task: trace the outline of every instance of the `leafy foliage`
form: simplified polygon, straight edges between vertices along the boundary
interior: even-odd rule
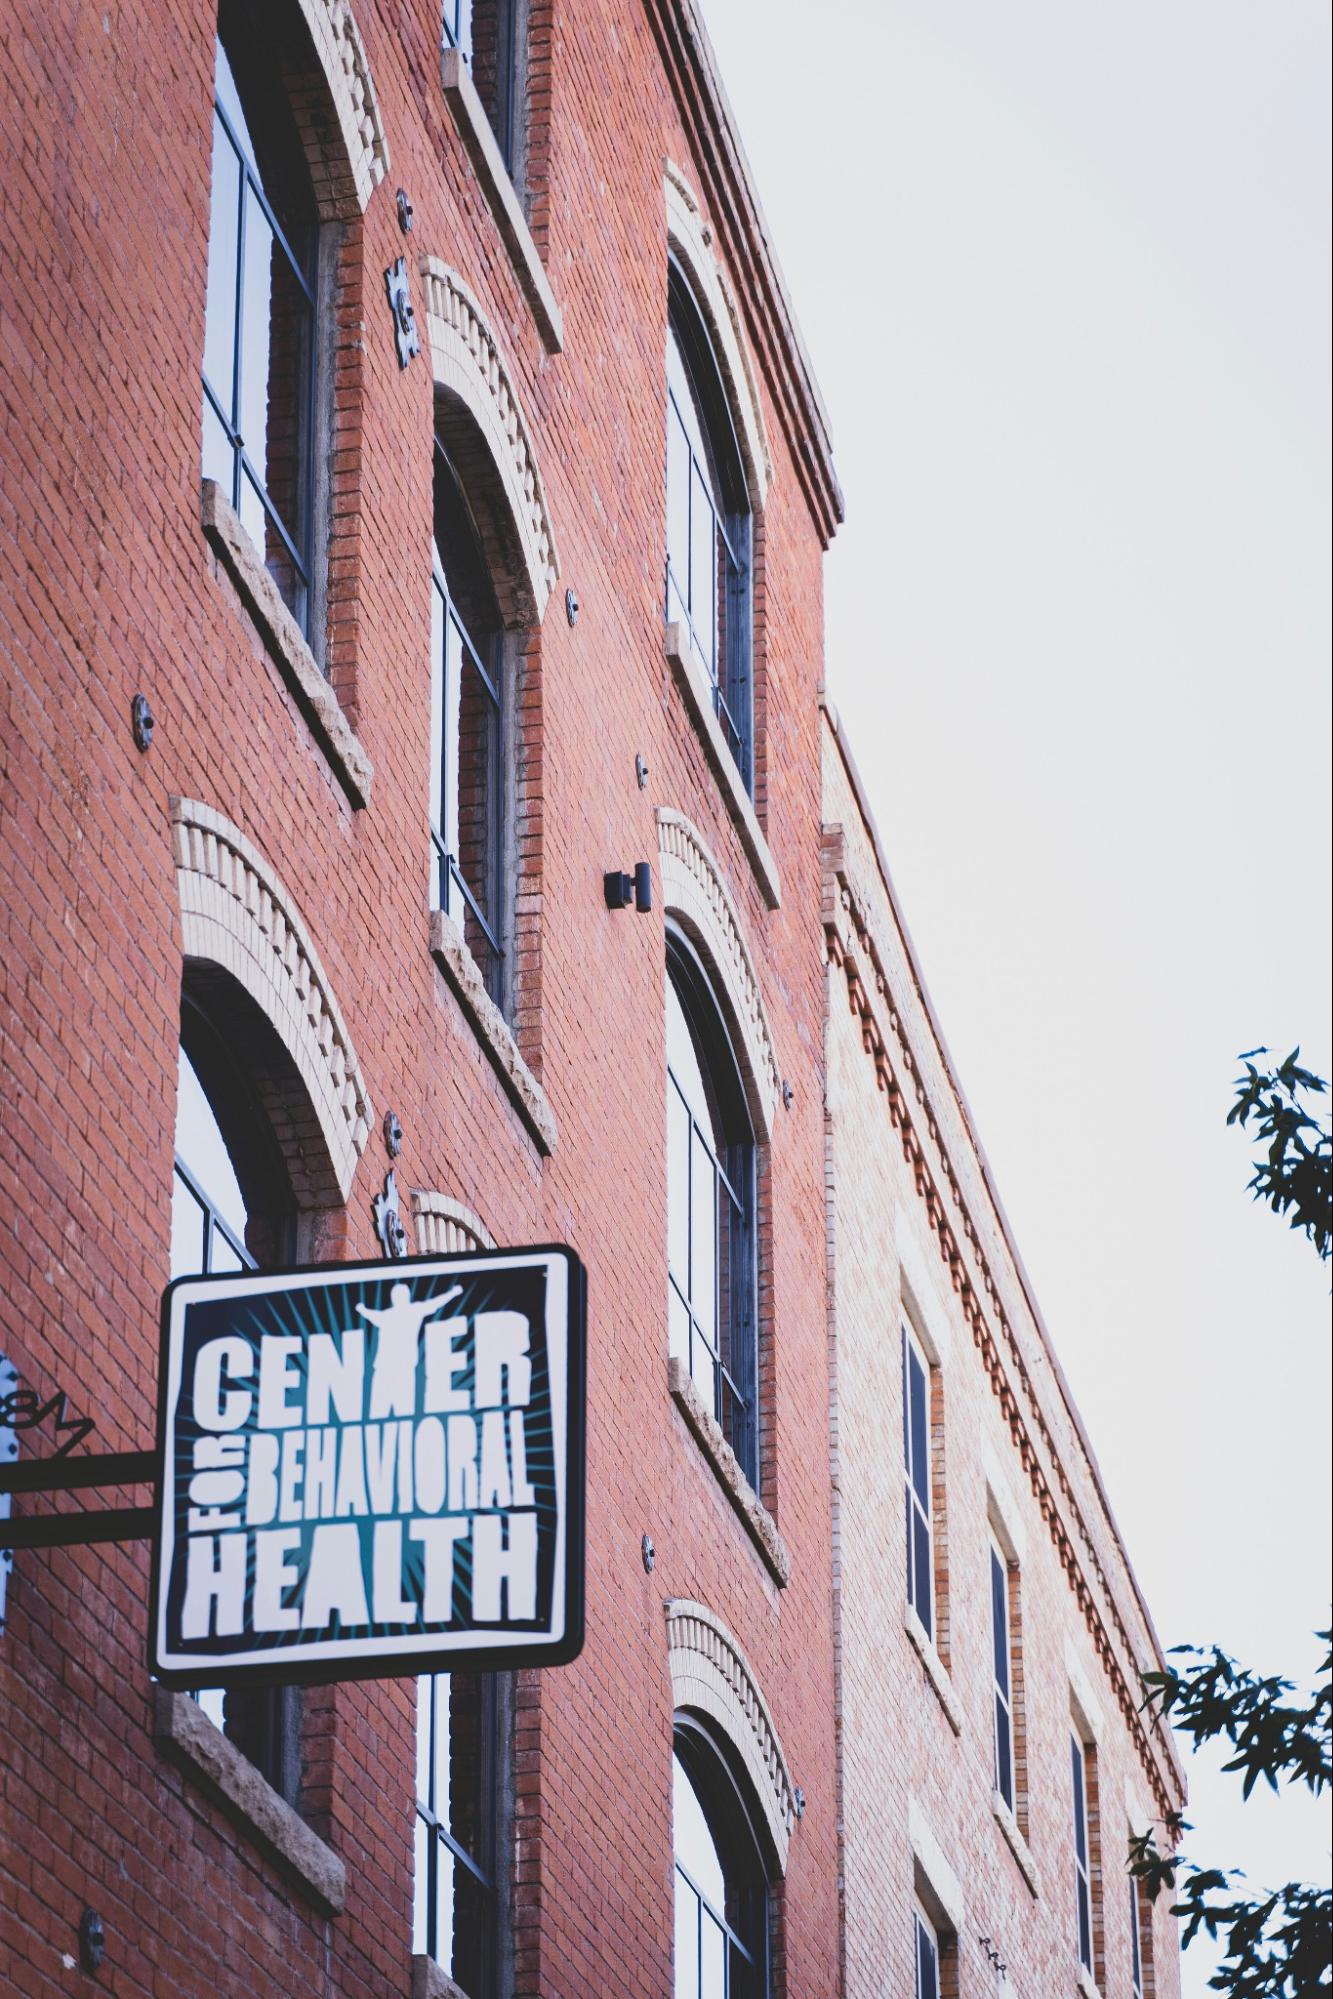
[[[1131,1843],[1129,1867],[1154,1902],[1163,1891],[1173,1894],[1172,1913],[1183,1920],[1186,1947],[1201,1931],[1225,1947],[1209,1987],[1234,1999],[1310,1999],[1333,1990],[1333,1899],[1323,1887],[1291,1882],[1276,1890],[1251,1890],[1240,1870],[1201,1867],[1175,1850],[1190,1823],[1173,1813],[1164,1823],[1165,1851],[1152,1827]],[[1300,1784],[1318,1796],[1333,1783],[1333,1630],[1318,1633],[1325,1652],[1315,1687],[1305,1692],[1281,1676],[1259,1677],[1217,1648],[1177,1647],[1172,1654],[1187,1663],[1145,1675],[1146,1706],[1199,1744],[1225,1741],[1233,1752],[1223,1769],[1240,1774],[1245,1799],[1262,1779],[1276,1792],[1281,1782]],[[1227,1122],[1249,1130],[1267,1146],[1248,1184],[1255,1195],[1307,1236],[1322,1260],[1328,1261],[1333,1240],[1330,1170],[1333,1165],[1333,1136],[1304,1105],[1327,1091],[1324,1080],[1299,1066],[1299,1047],[1274,1069],[1256,1067],[1261,1048],[1239,1058],[1245,1066]]]
[[[1278,1216],[1290,1212],[1290,1226],[1305,1233],[1323,1261],[1328,1259],[1333,1242],[1333,1135],[1304,1106],[1301,1098],[1322,1096],[1328,1088],[1324,1080],[1299,1065],[1299,1046],[1275,1069],[1257,1069],[1254,1058],[1269,1055],[1263,1047],[1241,1056],[1245,1071],[1235,1084],[1236,1095],[1226,1122],[1247,1129],[1254,1125],[1254,1135],[1267,1143],[1266,1155],[1254,1161],[1254,1172],[1248,1184],[1256,1199],[1267,1202]]]

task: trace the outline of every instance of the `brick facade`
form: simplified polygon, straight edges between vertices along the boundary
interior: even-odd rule
[[[843,822],[876,939],[897,936],[853,807],[821,796],[822,554],[841,514],[823,417],[692,0],[518,6],[520,139],[510,184],[469,75],[440,57],[440,10],[419,0],[292,0],[271,14],[319,215],[311,608],[305,630],[218,483],[201,481],[200,374],[208,280],[216,8],[202,0],[148,0],[136,10],[15,0],[0,28],[0,772],[3,1349],[26,1386],[97,1419],[90,1449],[144,1449],[155,1417],[158,1300],[168,1275],[181,994],[207,1002],[281,1155],[294,1209],[287,1247],[303,1261],[373,1257],[388,1111],[405,1134],[395,1167],[411,1250],[564,1240],[589,1277],[587,1646],[572,1666],[520,1675],[505,1696],[502,1999],[662,1999],[672,1988],[671,1718],[689,1706],[730,1739],[767,1839],[774,1999],[909,1989],[897,1908],[913,1797],[999,1938],[1021,1907],[985,1798],[979,1856],[948,1761],[981,1755],[971,1601],[981,1472],[954,1399],[990,1409],[968,1321],[906,1174],[835,945],[851,949],[822,820]],[[75,1990],[80,1911],[106,1923],[104,1987],[128,1999],[248,1999],[316,1991],[359,1999],[450,1989],[412,1950],[414,1683],[332,1685],[304,1695],[293,1807],[188,1703],[153,1688],[144,1665],[148,1549],[131,1542],[17,1555],[0,1655],[0,1991],[40,1999]],[[664,1002],[667,923],[689,936],[715,980],[756,1131],[759,1451],[754,1484],[668,1353]],[[1150,1641],[1057,1379],[1018,1302],[1002,1323],[985,1274],[1017,1298],[1005,1237],[977,1189],[968,1139],[949,1139],[980,1239],[959,1249],[996,1343],[1017,1339],[1029,1377],[1006,1360],[1050,1507],[990,1418],[1038,1565],[1022,1575],[1027,1761],[1046,1756],[1051,1689],[1067,1641],[1100,1692],[1099,1797],[1174,1795],[1175,1772],[1158,1744],[1132,1754],[1123,1676]],[[499,604],[507,707],[507,967],[499,999],[430,889],[432,437],[438,429],[464,471]],[[692,664],[664,629],[663,381],[669,244],[694,268],[752,488],[754,784],[745,795]],[[895,1486],[892,1453],[853,1413],[896,1407],[896,1347],[875,1348],[847,1269],[877,1270],[907,1214],[956,1354],[942,1385],[957,1733],[926,1753],[942,1711],[906,1642],[893,1560],[862,1566],[855,1481]],[[1055,1808],[1030,1776],[1031,1843],[1051,1916],[1047,1963],[1063,1930]],[[421,351],[400,368],[383,274],[405,257]],[[651,861],[653,911],[607,910],[603,872]],[[827,1193],[834,1253],[837,1486],[830,1483]],[[841,1105],[867,1150],[844,1188],[828,1186]],[[138,693],[157,720],[146,752],[130,732]],[[886,1691],[915,1722],[885,1737]]]
[[[828,958],[827,1123],[836,1618],[846,1995],[912,1992],[911,1900],[915,1891],[941,1932],[944,1989],[1056,1996],[1094,1989],[1079,1967],[1071,1764],[1072,1732],[1086,1744],[1093,1976],[1104,1999],[1131,1999],[1130,1887],[1124,1868],[1130,1833],[1184,1798],[1172,1742],[1140,1714],[1139,1670],[1156,1662],[1157,1648],[1074,1409],[1032,1302],[911,951],[847,747],[829,710],[824,735],[824,915]],[[905,1320],[929,1364],[936,1623],[933,1642],[906,1606],[901,1328]],[[1004,1561],[1011,1650],[1013,1808],[996,1797],[991,1538]],[[1144,1905],[1144,1990],[1168,1999],[1180,1989],[1175,1927],[1160,1904],[1151,1919]],[[995,1956],[1007,1966],[1007,1985],[996,1984]]]

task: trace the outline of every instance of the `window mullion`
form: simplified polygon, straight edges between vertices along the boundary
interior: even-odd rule
[[[239,515],[241,501],[242,459],[243,443],[239,428],[242,405],[242,373],[244,338],[247,207],[248,180],[243,157],[238,153],[239,175],[236,256],[236,304],[233,339],[231,434],[232,438],[232,506]]]

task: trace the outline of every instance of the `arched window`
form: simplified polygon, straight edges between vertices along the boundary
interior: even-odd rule
[[[434,452],[434,535],[431,647],[432,732],[430,812],[433,853],[433,905],[451,916],[480,968],[490,997],[503,1009],[505,992],[503,879],[504,807],[503,723],[504,637],[500,612],[479,533],[453,462],[437,437]]]
[[[756,1279],[754,1231],[754,1138],[740,1076],[727,1031],[702,965],[681,935],[669,932],[666,994],[669,1317],[670,1354],[680,1359],[714,1415],[752,1486],[758,1484]]]
[[[706,675],[717,717],[747,789],[752,780],[751,613],[750,609],[751,505],[732,418],[705,325],[682,273],[673,262],[669,274],[667,364],[667,502],[666,623],[684,625],[693,655]]]
[[[744,1788],[722,1748],[693,1716],[677,1716],[673,1754],[674,1950],[675,1970],[674,1999],[766,1999],[769,1990],[767,1937],[768,1877]]]
[[[304,633],[311,623],[312,448],[315,359],[317,211],[307,161],[283,83],[284,52],[275,46],[272,22],[238,0],[223,0],[217,39],[208,279],[203,368],[203,474],[222,487]]]
[[[182,1007],[172,1204],[171,1276],[232,1272],[279,1260],[290,1253],[293,1208],[278,1148],[248,1084],[206,1009],[188,994]],[[276,1686],[202,1691],[197,1697],[205,1712],[288,1802],[296,1802],[300,1784],[300,1700],[295,1688]]]
[[[501,1831],[500,1745],[506,1682],[498,1675],[460,1672],[448,1675],[421,1675],[418,1682],[413,1954],[433,1958],[472,1999],[494,1999],[499,1931]]]

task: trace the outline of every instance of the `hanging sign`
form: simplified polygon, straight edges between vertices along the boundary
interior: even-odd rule
[[[228,1686],[256,1681],[394,1676],[422,1671],[568,1663],[583,1640],[584,1274],[576,1255],[561,1246],[176,1280],[163,1298],[159,1425],[161,1457],[149,1667],[168,1687]]]

